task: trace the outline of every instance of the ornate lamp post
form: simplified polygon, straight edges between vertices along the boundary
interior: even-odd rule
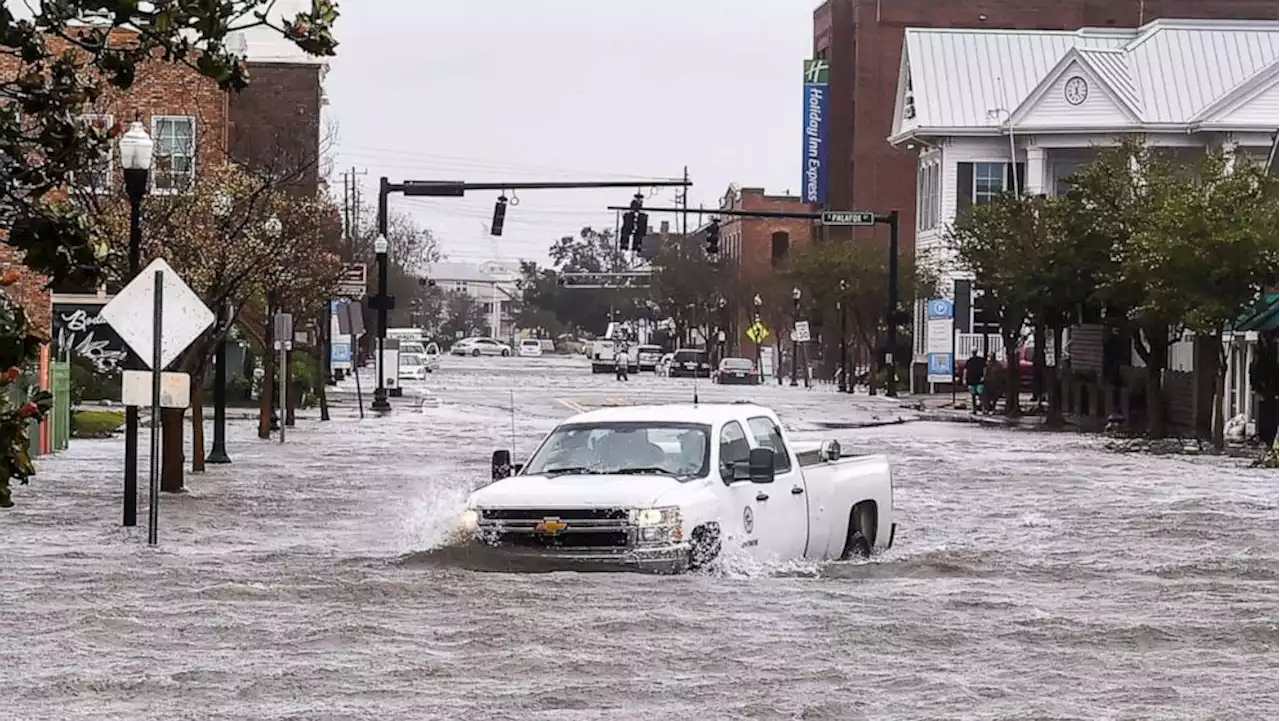
[[[757,340],[755,343],[755,355],[756,371],[762,384],[764,381],[761,353],[761,343]],[[763,304],[763,300],[759,294],[754,294],[752,301],[754,309],[753,321],[753,325],[760,322],[761,317],[760,312]]]
[[[388,305],[387,300],[388,268],[388,257],[389,243],[384,235],[379,235],[375,241],[374,247],[376,256],[378,273],[377,312],[377,360],[375,364],[378,376],[372,409],[379,412],[387,412],[391,409],[385,384],[385,376],[388,371],[385,367],[384,347],[387,328]]]
[[[846,279],[840,279],[839,284],[840,295],[837,300],[837,307],[840,317],[840,379],[838,387],[839,392],[853,392],[854,384],[848,379],[847,332],[847,310],[845,302],[845,297],[848,287]]]
[[[133,280],[140,273],[141,249],[141,202],[147,191],[154,144],[140,121],[135,119],[119,140],[120,161],[123,171],[125,189],[130,205],[130,231],[128,253],[128,271],[126,282]],[[126,410],[123,517],[123,526],[137,526],[137,471],[139,414],[137,406],[128,406]],[[131,352],[126,367],[130,369],[140,369],[136,355]]]

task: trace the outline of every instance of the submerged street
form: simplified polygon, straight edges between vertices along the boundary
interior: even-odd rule
[[[893,463],[900,524],[894,549],[869,561],[763,567],[728,559],[713,571],[673,577],[620,574],[508,574],[465,571],[434,550],[469,490],[487,481],[491,450],[513,446],[522,460],[553,424],[577,411],[611,404],[692,401],[694,382],[637,374],[626,383],[591,373],[582,358],[449,358],[425,383],[409,383],[388,417],[359,420],[346,382],[330,423],[301,419],[282,448],[255,440],[251,422],[235,421],[230,429],[233,464],[186,478],[190,493],[162,498],[159,550],[145,546],[145,527],[119,527],[121,440],[81,441],[48,460],[3,518],[0,599],[9,619],[0,643],[8,684],[0,718],[36,721],[171,719],[234,720],[551,719],[1253,719],[1275,717],[1277,520],[1275,473],[1222,459],[1111,453],[1100,438],[928,421],[840,431],[822,425],[913,417],[891,400],[785,386],[720,388],[698,381],[701,402],[751,398],[778,411],[796,439],[838,438],[847,451],[885,452]]]

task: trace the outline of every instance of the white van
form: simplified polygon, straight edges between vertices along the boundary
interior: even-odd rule
[[[543,351],[542,344],[538,339],[523,339],[519,341],[518,350],[518,354],[522,357],[537,357],[541,356]]]

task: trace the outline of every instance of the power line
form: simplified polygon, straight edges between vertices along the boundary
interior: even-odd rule
[[[611,172],[584,169],[521,163],[506,163],[471,157],[456,156],[400,149],[337,143],[336,153],[346,155],[364,155],[376,157],[388,157],[400,159],[422,159],[426,161],[441,161],[460,166],[485,167],[501,170],[518,171],[524,169],[530,172],[549,173],[568,173],[616,178],[637,181],[638,185],[644,185],[645,180],[677,180],[677,177]],[[410,167],[423,167],[421,163]]]

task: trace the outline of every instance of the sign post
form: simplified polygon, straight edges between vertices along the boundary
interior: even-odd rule
[[[279,354],[278,386],[280,429],[280,443],[285,443],[285,434],[289,376],[288,369],[288,353],[292,349],[293,323],[292,313],[277,313],[273,318],[274,325],[275,347]]]
[[[142,361],[150,366],[150,371],[125,370],[122,386],[122,402],[127,405],[142,406],[147,404],[145,389],[149,386],[151,445],[148,523],[148,545],[156,545],[158,538],[158,523],[160,455],[159,417],[161,408],[186,408],[189,404],[189,379],[185,373],[165,373],[164,369],[214,322],[214,314],[163,259],[156,259],[105,306],[100,314]]]
[[[954,364],[954,303],[947,299],[932,299],[926,302],[926,336],[927,382],[931,384],[930,392],[934,391],[932,384],[945,382],[953,384]]]

